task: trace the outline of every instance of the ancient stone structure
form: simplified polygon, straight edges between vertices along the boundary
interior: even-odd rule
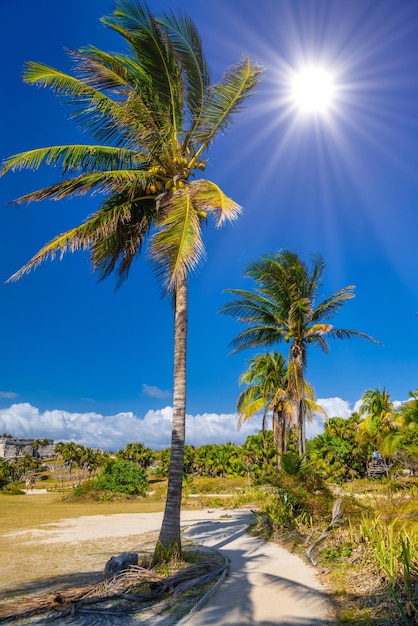
[[[27,455],[42,459],[54,457],[54,441],[51,439],[41,439],[43,440],[12,438],[0,437],[0,459],[9,460],[18,457],[23,457]]]

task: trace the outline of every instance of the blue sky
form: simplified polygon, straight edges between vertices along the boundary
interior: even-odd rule
[[[210,226],[205,233],[208,260],[190,280],[190,318],[188,364],[188,415],[202,441],[236,440],[234,409],[239,390],[238,379],[252,353],[229,356],[229,343],[240,328],[233,320],[216,313],[227,298],[224,289],[252,286],[242,275],[247,263],[263,254],[290,247],[308,262],[311,253],[321,253],[327,265],[323,289],[324,296],[347,285],[356,285],[356,296],[335,319],[335,326],[368,332],[382,342],[381,346],[361,341],[332,342],[330,354],[310,353],[307,376],[331,414],[348,414],[366,389],[385,386],[394,400],[403,400],[418,384],[418,248],[416,244],[418,228],[418,6],[415,0],[390,1],[294,0],[210,0],[149,1],[153,13],[180,8],[196,22],[215,81],[245,53],[267,68],[263,82],[228,132],[211,148],[206,174],[245,209],[238,222],[219,231]],[[81,222],[98,204],[97,198],[6,207],[14,197],[56,181],[57,171],[45,170],[10,174],[0,180],[0,324],[2,355],[0,366],[0,430],[23,436],[84,437],[91,445],[114,440],[121,444],[134,438],[168,446],[162,425],[171,405],[172,373],[172,312],[144,254],[133,267],[128,281],[116,292],[113,278],[98,284],[82,252],[49,262],[15,284],[2,283],[53,236]],[[67,118],[70,109],[47,90],[24,85],[20,77],[24,61],[37,60],[68,71],[68,62],[63,49],[93,44],[107,51],[120,50],[121,40],[98,21],[113,10],[112,0],[73,0],[68,4],[49,0],[22,0],[2,6],[0,33],[2,96],[0,100],[0,159],[29,148],[88,141]],[[303,116],[288,105],[288,78],[304,64],[319,64],[330,68],[336,78],[336,99],[327,116]]]

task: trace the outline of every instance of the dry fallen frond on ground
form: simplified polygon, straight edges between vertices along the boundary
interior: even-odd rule
[[[96,584],[63,591],[45,594],[35,598],[12,605],[5,606],[0,608],[0,622],[40,613],[49,613],[58,611],[61,616],[81,612],[86,605],[92,605],[112,599],[117,600],[128,600],[134,603],[149,602],[167,595],[177,595],[192,587],[209,582],[222,573],[226,565],[219,566],[219,563],[207,561],[185,566],[165,577],[151,570],[138,566],[132,566],[128,569],[113,577]]]

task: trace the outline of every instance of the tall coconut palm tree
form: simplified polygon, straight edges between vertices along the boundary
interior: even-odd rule
[[[287,391],[294,410],[299,432],[299,455],[305,454],[306,446],[304,394],[308,347],[311,344],[325,352],[329,350],[328,339],[348,339],[352,337],[360,337],[375,341],[369,336],[358,331],[335,328],[328,322],[350,298],[354,297],[354,286],[348,286],[334,293],[322,300],[318,299],[321,282],[325,269],[325,264],[320,255],[313,257],[310,267],[302,261],[294,251],[284,250],[279,253],[264,257],[250,264],[244,275],[256,282],[254,291],[239,289],[226,290],[237,298],[224,305],[221,311],[245,324],[246,328],[237,335],[232,342],[233,352],[246,348],[274,345],[283,341],[290,344],[288,363],[288,378]]]
[[[120,285],[127,276],[133,262],[147,241],[149,253],[166,292],[171,295],[174,308],[174,370],[172,444],[167,503],[160,535],[161,545],[180,549],[180,514],[185,428],[187,309],[188,275],[205,255],[201,229],[210,214],[218,226],[237,217],[241,208],[212,181],[192,178],[205,168],[204,155],[216,136],[225,130],[258,82],[262,70],[246,57],[226,73],[221,81],[212,85],[198,32],[192,22],[182,14],[165,14],[157,20],[145,4],[134,0],[116,0],[114,14],[101,19],[103,23],[122,37],[128,52],[110,54],[92,46],[69,52],[75,74],[70,75],[40,63],[29,62],[23,72],[26,83],[49,87],[75,107],[71,117],[96,141],[89,145],[64,145],[32,150],[12,156],[4,164],[3,173],[24,168],[35,169],[45,164],[60,167],[64,180],[18,198],[18,203],[83,196],[92,192],[101,193],[105,196],[98,210],[83,223],[54,238],[10,279],[16,280],[46,259],[70,251],[88,249],[93,270],[103,279],[115,271]]]

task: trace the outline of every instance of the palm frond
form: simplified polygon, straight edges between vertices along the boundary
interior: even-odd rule
[[[196,210],[201,213],[205,212],[214,216],[216,227],[221,227],[225,221],[233,221],[237,219],[242,209],[239,205],[230,198],[224,194],[222,190],[214,182],[207,180],[201,179],[190,183],[188,187],[193,204]]]
[[[281,319],[276,315],[277,311],[270,299],[259,293],[240,289],[228,289],[224,291],[239,297],[236,299],[226,303],[220,308],[219,312],[223,313],[231,317],[235,317],[241,322],[255,322],[264,319],[266,323],[275,324],[283,328],[287,328],[287,320]]]
[[[327,418],[327,414],[325,410],[312,398],[305,396],[304,401],[306,409],[307,409],[306,414],[311,420],[312,422],[314,412],[315,413],[319,413],[326,418]]]
[[[261,412],[266,407],[266,402],[264,398],[258,395],[253,395],[251,389],[247,389],[242,391],[238,398],[236,410],[238,415],[237,428],[240,429],[244,421],[245,421]]]
[[[193,22],[186,16],[182,14],[176,15],[172,12],[157,21],[166,28],[173,46],[180,61],[184,79],[186,105],[191,119],[188,134],[192,136],[195,129],[200,122],[205,102],[205,98],[210,84],[210,75],[209,68],[203,55],[201,39]]]
[[[137,170],[114,170],[116,171],[96,172],[81,175],[75,178],[69,179],[30,193],[16,199],[11,203],[27,203],[47,199],[60,200],[67,197],[84,195],[88,193],[110,193],[118,191],[129,186],[135,188],[141,185],[145,185],[148,179],[148,174]]]
[[[354,291],[356,286],[348,286],[332,294],[316,306],[311,317],[313,321],[318,321],[330,319],[341,309],[348,300],[355,297]]]
[[[42,165],[60,166],[63,173],[70,171],[112,170],[130,168],[141,165],[136,151],[106,146],[88,145],[78,144],[80,145],[70,145],[54,146],[26,151],[12,156],[5,160],[0,175],[3,175],[9,171],[18,171],[24,169],[36,170]]]
[[[86,219],[84,223],[59,235],[47,244],[27,263],[17,272],[10,277],[7,282],[14,282],[37,267],[46,259],[54,259],[58,254],[62,258],[65,253],[80,250],[90,250],[90,256],[94,270],[99,272],[101,278],[108,276],[114,269],[117,261],[121,259],[119,271],[120,283],[126,276],[134,256],[140,252],[143,241],[148,233],[155,218],[155,203],[151,201],[143,201],[133,198],[132,190],[111,197],[105,201],[100,209]]]
[[[24,68],[23,77],[25,82],[51,88],[54,92],[60,96],[68,98],[71,104],[79,106],[79,110],[74,112],[71,117],[80,122],[84,120],[88,131],[100,142],[107,143],[116,143],[120,145],[129,145],[129,141],[132,140],[132,128],[123,112],[123,108],[116,102],[95,88],[76,78],[44,64],[35,62],[28,62]]]
[[[293,301],[289,309],[288,318],[289,326],[295,333],[299,332],[305,335],[306,331],[306,326],[310,319],[311,306],[308,298],[300,298]]]
[[[382,345],[380,341],[365,333],[359,331],[344,329],[340,329],[332,328],[326,335],[331,338],[344,339],[360,338],[369,340],[377,344]]]
[[[123,55],[107,53],[91,45],[84,47],[77,51],[69,49],[68,52],[74,63],[77,74],[82,81],[96,89],[103,91],[109,90],[114,92],[117,97],[128,92],[135,87],[139,88],[142,83],[150,84],[150,78],[145,74],[140,66],[131,59]]]
[[[246,99],[251,93],[259,82],[263,68],[252,63],[248,56],[224,75],[223,81],[214,86],[206,101],[204,111],[199,125],[196,129],[194,136],[195,142],[202,144],[198,152],[202,152],[213,140],[219,132],[225,130],[232,121],[233,115],[238,112],[243,105]]]
[[[59,253],[61,259],[67,251],[73,252],[82,249],[88,249],[92,242],[93,238],[89,227],[89,223],[85,222],[84,224],[69,230],[59,235],[44,246],[21,268],[9,278],[6,282],[14,282],[18,280],[25,274],[35,269],[44,261],[49,259],[53,260]]]
[[[117,124],[124,128],[124,141],[137,149],[145,149],[149,152],[154,152],[159,148],[171,131],[171,112],[166,110],[155,99],[152,78],[145,73],[143,69],[135,59],[122,55],[108,54],[94,47],[90,46],[78,51],[70,51],[71,56],[75,62],[75,68],[82,81],[97,89],[111,90],[120,106],[120,110],[115,120]],[[79,107],[70,117],[89,132],[93,130],[96,137],[109,138],[112,127],[111,121],[107,122],[105,129],[102,128],[103,121],[100,117],[101,109],[95,110],[87,102],[87,106]],[[97,129],[97,121],[101,123]]]
[[[329,345],[324,335],[320,335],[316,334],[315,335],[311,335],[308,340],[310,342],[316,347],[320,349],[323,353],[327,354],[329,351]]]
[[[101,211],[104,215],[117,215],[120,219],[115,219],[111,228],[101,229],[100,237],[96,237],[90,248],[90,258],[94,270],[99,274],[100,280],[107,278],[113,271],[117,271],[118,279],[116,287],[120,286],[127,278],[133,261],[139,256],[146,238],[149,234],[156,217],[155,203],[151,201],[132,200],[129,192],[115,194],[107,199],[103,205]],[[127,214],[124,220],[120,218],[123,213]]]
[[[156,264],[158,274],[163,280],[164,286],[169,292],[173,292],[178,281],[184,279],[190,271],[195,269],[205,256],[205,251],[201,235],[200,219],[194,206],[188,188],[170,195],[167,200],[161,200],[159,208],[159,217],[157,225],[158,229],[151,239],[150,251],[151,257]]]
[[[253,326],[242,331],[229,343],[232,348],[232,354],[244,349],[252,347],[268,346],[280,341],[281,338],[277,330],[277,327],[273,324],[269,325],[264,324],[259,326]]]
[[[116,30],[128,41],[133,56],[145,73],[153,78],[152,87],[148,95],[150,100],[157,108],[169,111],[173,133],[176,142],[180,131],[183,113],[182,100],[184,90],[180,65],[174,50],[170,43],[163,25],[158,23],[149,11],[147,6],[138,2],[134,3],[124,0],[117,0],[113,16],[101,19],[107,26]],[[147,98],[143,92],[143,98]]]

